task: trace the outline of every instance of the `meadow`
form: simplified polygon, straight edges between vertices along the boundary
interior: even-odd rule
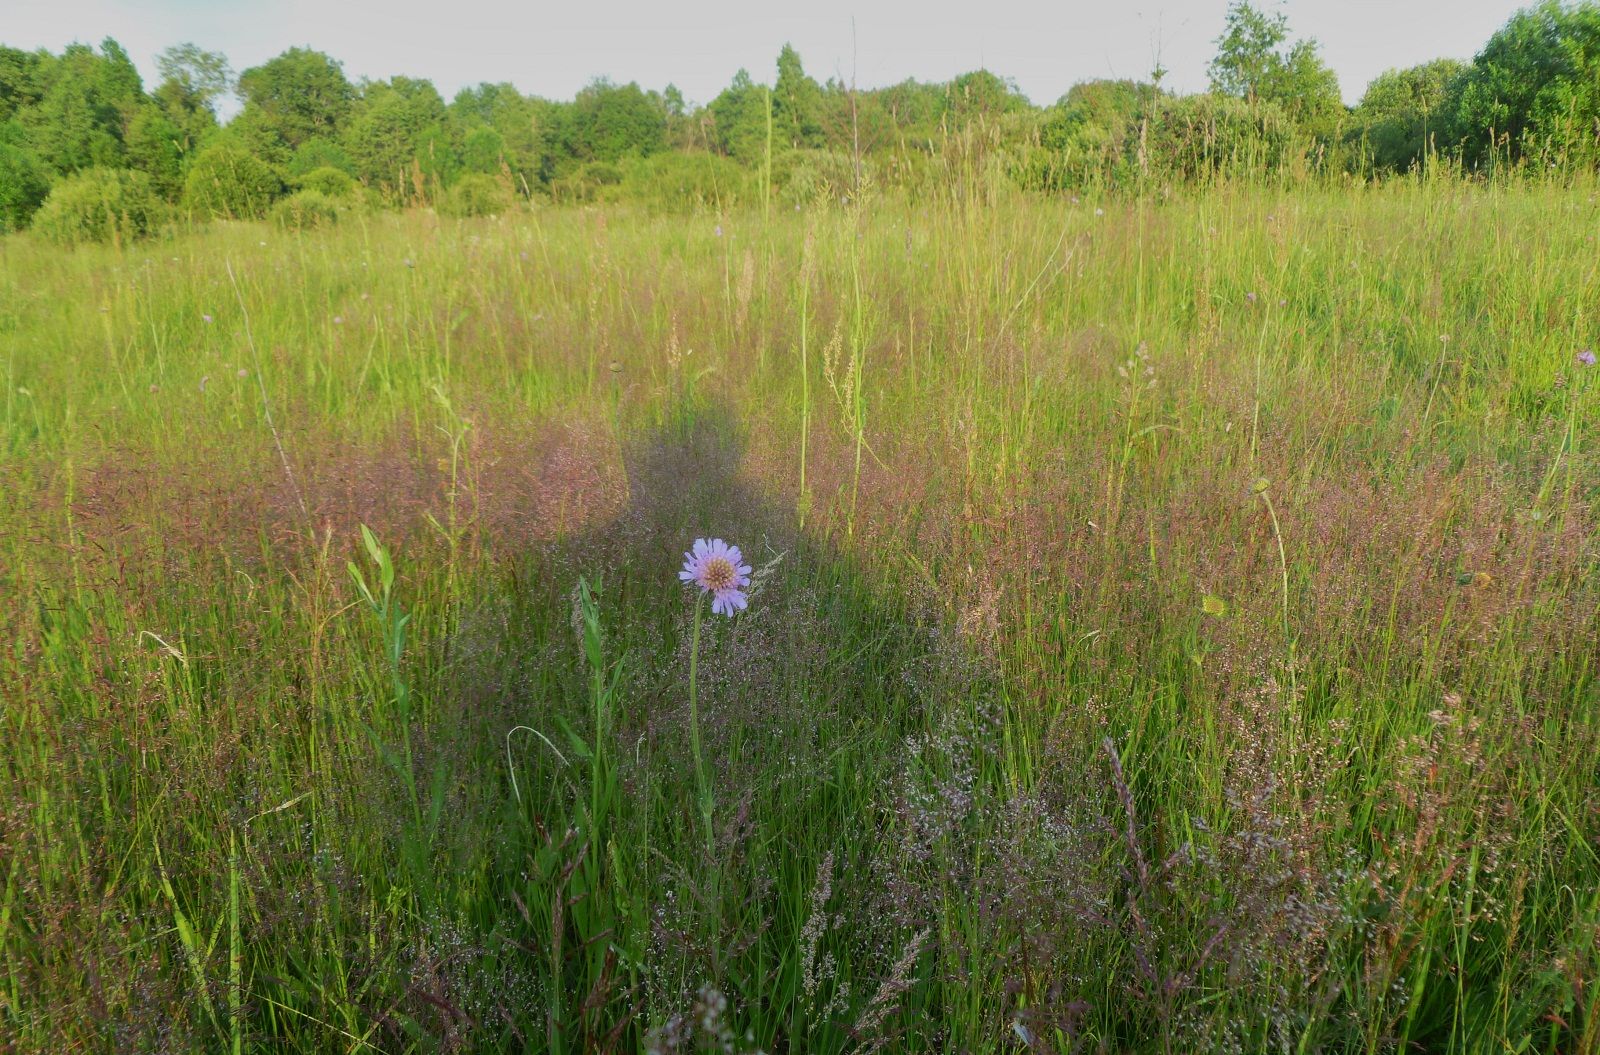
[[[1581,354],[1600,342],[1600,211],[1591,188],[1442,180],[1373,187],[1229,185],[1083,201],[953,183],[941,194],[676,215],[632,206],[527,208],[484,220],[375,212],[317,232],[228,222],[126,245],[60,250],[26,235],[1,238],[0,694],[0,1051],[179,1052],[1580,1052],[1600,1049],[1600,693],[1595,682],[1600,610],[1600,371]],[[677,580],[683,553],[700,536],[738,543],[755,572],[747,610],[725,619]]]

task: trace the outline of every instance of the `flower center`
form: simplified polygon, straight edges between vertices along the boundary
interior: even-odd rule
[[[712,591],[718,591],[726,589],[732,586],[735,580],[735,569],[730,561],[722,557],[714,557],[704,565],[703,581],[706,588]]]

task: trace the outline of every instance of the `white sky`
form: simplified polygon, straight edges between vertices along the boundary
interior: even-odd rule
[[[227,54],[237,72],[295,45],[309,45],[340,59],[352,80],[403,74],[431,78],[447,100],[461,87],[481,81],[510,81],[527,93],[566,99],[598,74],[655,89],[675,82],[691,102],[709,102],[741,66],[770,84],[778,49],[787,41],[797,48],[808,72],[822,81],[835,74],[869,88],[907,79],[941,80],[981,66],[1013,79],[1035,103],[1051,103],[1077,81],[1099,77],[1144,77],[1160,56],[1170,88],[1201,91],[1227,0],[889,0],[849,3],[801,0],[779,6],[728,0],[590,0],[382,0],[0,0],[0,44],[56,50],[75,40],[93,43],[112,35],[128,50],[151,86],[155,83],[154,55],[172,43],[187,41]],[[1378,72],[1443,57],[1469,58],[1520,5],[1514,0],[1284,0],[1293,35],[1315,37],[1351,103]]]

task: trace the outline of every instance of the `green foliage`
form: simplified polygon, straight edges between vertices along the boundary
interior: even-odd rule
[[[356,91],[345,76],[340,63],[320,52],[297,47],[241,74],[237,84],[245,105],[229,129],[243,138],[264,160],[285,163],[296,148],[315,137],[336,138],[356,99]]]
[[[197,105],[213,112],[216,100],[233,89],[234,83],[233,71],[226,57],[221,53],[207,51],[192,43],[182,43],[163,50],[156,58],[157,67],[166,82],[173,84]]]
[[[301,176],[322,168],[335,168],[353,177],[356,171],[354,163],[343,147],[336,141],[323,137],[315,137],[297,146],[286,169],[291,176]]]
[[[148,176],[142,172],[91,167],[67,177],[56,183],[33,219],[32,228],[49,241],[62,245],[102,242],[124,243],[151,233],[161,220],[164,210]]]
[[[1455,60],[1443,59],[1406,69],[1387,71],[1372,81],[1354,112],[1356,128],[1352,134],[1363,138],[1373,165],[1378,171],[1403,172],[1415,166],[1443,141],[1448,142],[1450,130],[1449,102],[1458,89],[1457,82],[1467,68],[1465,64]]]
[[[462,141],[461,161],[464,171],[471,173],[497,174],[505,163],[505,142],[501,134],[492,127],[481,125],[468,131]]]
[[[705,209],[719,212],[756,197],[755,178],[750,171],[727,158],[706,152],[686,153],[673,152],[628,161],[624,165],[620,183],[608,197],[640,203],[653,210],[664,212],[688,212]]]
[[[1277,105],[1300,129],[1325,139],[1337,132],[1345,111],[1334,72],[1321,61],[1315,40],[1290,42],[1286,17],[1280,12],[1268,15],[1246,0],[1234,0],[1228,11],[1223,35],[1216,41],[1218,50],[1209,68],[1213,91],[1254,102],[1260,101]]]
[[[161,108],[147,104],[139,112],[129,127],[126,143],[127,160],[130,165],[150,176],[153,187],[162,198],[170,202],[178,200],[183,188],[184,168],[188,147],[188,140],[183,130],[175,124]]]
[[[550,104],[523,96],[511,84],[480,84],[476,88],[462,89],[451,103],[450,110],[456,124],[468,130],[463,140],[463,166],[467,171],[498,172],[501,163],[508,167],[519,187],[531,188],[546,179],[554,164],[548,130],[554,123]],[[499,138],[498,146],[478,129],[492,130]],[[498,155],[490,166],[488,155],[492,148]]]
[[[619,186],[623,180],[623,171],[619,164],[608,162],[589,162],[574,169],[550,183],[551,195],[558,201],[581,203],[591,202],[607,193],[606,188]]]
[[[1294,156],[1297,140],[1294,122],[1275,104],[1262,100],[1252,103],[1232,95],[1206,94],[1158,99],[1150,112],[1143,148],[1143,160],[1149,169],[1169,178],[1201,180],[1219,176],[1247,176],[1252,173],[1272,173],[1279,170]],[[1136,140],[1126,145],[1125,151],[1137,151],[1141,147]]]
[[[981,118],[992,120],[1002,115],[1016,113],[1026,109],[1029,103],[1014,83],[988,70],[978,70],[959,75],[947,86],[948,110],[958,122],[966,122]]]
[[[186,207],[203,217],[216,218],[248,219],[261,217],[284,189],[282,179],[273,168],[250,153],[228,144],[218,144],[207,148],[194,158],[185,179],[183,202]]]
[[[182,133],[177,137],[181,153],[192,153],[217,130],[216,102],[234,86],[233,72],[225,56],[219,53],[205,51],[190,42],[170,47],[157,56],[156,63],[164,79],[151,96],[167,118]]]
[[[27,226],[29,220],[50,193],[49,174],[44,164],[23,147],[0,140],[0,233],[19,230]]]
[[[1592,166],[1600,156],[1600,5],[1585,3],[1570,6],[1547,0],[1514,15],[1489,41],[1456,85],[1454,134],[1469,164],[1487,164],[1500,152],[1513,160],[1535,152],[1548,161],[1578,161]]]
[[[854,160],[850,155],[835,150],[793,151],[784,158],[775,175],[783,200],[786,204],[807,206],[828,203],[837,203],[856,188],[856,169]],[[866,165],[869,177],[873,166]]]
[[[482,173],[467,173],[459,178],[441,201],[441,212],[458,217],[473,217],[497,215],[511,207],[514,199],[513,193],[500,178]]]
[[[747,71],[740,69],[729,87],[723,90],[708,107],[712,122],[712,139],[718,150],[746,165],[753,166],[760,163],[765,154],[768,137],[768,110],[771,94],[766,86],[753,83]]]
[[[648,95],[635,83],[618,86],[604,80],[597,80],[580,92],[567,113],[566,138],[573,156],[585,160],[614,162],[626,157],[646,156],[665,148],[666,110],[661,98]]]
[[[40,69],[49,57],[47,53],[31,52],[0,45],[0,123],[15,117],[20,111],[37,104],[42,95],[43,89],[40,83]]]
[[[773,118],[775,134],[781,143],[792,148],[816,148],[823,144],[822,111],[822,93],[820,85],[805,73],[799,55],[792,46],[784,44],[777,61],[777,79],[773,91]]]
[[[1161,93],[1154,85],[1126,80],[1098,80],[1076,84],[1046,115],[1039,130],[1039,144],[1042,154],[1025,185],[1055,188],[1101,185],[1125,177],[1128,163],[1138,161],[1137,138],[1142,117],[1156,105]]]
[[[457,153],[446,124],[447,112],[443,101],[430,81],[399,77],[366,85],[342,139],[359,179],[397,199],[424,195],[431,185],[450,180],[458,166]]]
[[[126,157],[124,132],[144,102],[140,77],[126,53],[114,40],[106,39],[98,55],[93,48],[80,44],[69,44],[61,56],[41,59],[35,77],[41,93],[37,103],[18,112],[38,156],[59,173],[68,173],[95,166],[121,167]]]
[[[295,181],[297,187],[302,191],[312,191],[330,199],[349,199],[355,197],[358,187],[356,181],[347,173],[340,169],[330,166],[322,166],[298,177]]]
[[[270,211],[270,219],[279,227],[292,230],[302,230],[330,225],[338,222],[351,209],[349,195],[330,195],[318,189],[302,189],[275,202]],[[345,176],[332,169],[320,170]]]

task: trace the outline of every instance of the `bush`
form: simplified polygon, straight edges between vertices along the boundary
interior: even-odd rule
[[[270,216],[274,223],[283,228],[291,230],[302,230],[331,225],[340,221],[350,208],[347,199],[331,196],[314,189],[303,189],[276,202],[271,210]]]
[[[301,178],[321,168],[333,168],[354,177],[354,165],[345,151],[337,142],[326,138],[315,137],[301,144],[295,151],[288,165],[289,175]]]
[[[782,200],[789,204],[812,205],[822,203],[838,203],[855,191],[857,182],[856,160],[848,153],[818,150],[790,152],[775,169],[774,179],[781,187]],[[871,184],[874,165],[863,158],[861,177],[863,183]]]
[[[64,179],[54,187],[33,220],[33,228],[47,239],[62,245],[110,241],[119,243],[149,234],[160,221],[163,206],[147,175],[136,171],[101,168],[91,168]]]
[[[275,170],[251,154],[224,144],[218,144],[200,152],[191,166],[185,181],[184,205],[206,217],[241,218],[260,218],[283,190],[283,182]]]
[[[301,176],[297,182],[299,190],[303,192],[314,192],[331,199],[352,199],[356,197],[357,186],[355,180],[342,170],[329,166],[323,166]]]
[[[50,191],[48,175],[42,164],[29,152],[21,147],[0,142],[0,233],[22,229],[47,197]]]
[[[622,170],[615,163],[599,161],[585,164],[564,176],[553,181],[550,188],[552,195],[557,201],[577,203],[588,203],[605,194],[607,188],[620,185],[623,178]]]
[[[1294,124],[1277,104],[1214,94],[1161,98],[1151,110],[1142,159],[1136,156],[1141,146],[1136,137],[1125,147],[1136,165],[1142,160],[1150,169],[1167,176],[1189,179],[1217,176],[1272,173],[1284,167],[1297,151],[1297,140]]]
[[[755,197],[755,175],[729,158],[708,153],[664,153],[624,163],[622,181],[614,191],[602,191],[602,196],[640,202],[656,209],[677,212],[706,207],[721,211],[748,197]]]
[[[512,194],[499,179],[485,174],[471,173],[463,176],[451,187],[441,203],[444,213],[460,217],[470,217],[495,215],[508,209],[512,203]]]

